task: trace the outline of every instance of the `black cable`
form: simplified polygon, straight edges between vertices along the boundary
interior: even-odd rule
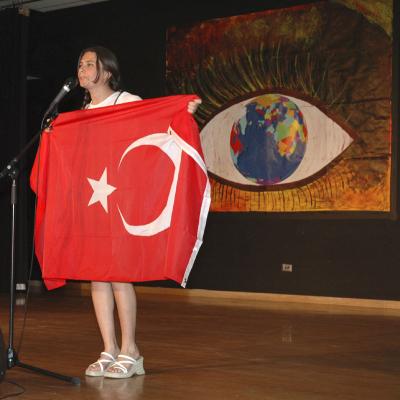
[[[21,348],[25,330],[27,317],[29,298],[30,291],[31,285],[31,279],[33,270],[34,256],[34,237],[35,237],[33,228],[32,237],[32,242],[31,253],[30,266],[28,276],[27,287],[24,304],[24,312],[23,319],[19,341],[17,347],[17,353],[18,355]],[[39,178],[40,156],[40,147],[42,136],[42,134],[40,134],[39,138],[37,166],[36,179],[36,192],[34,204],[34,210],[33,221],[36,221],[37,205],[37,196],[39,184]]]
[[[15,397],[25,393],[26,389],[21,385],[15,382],[7,380],[4,380],[4,383],[7,383],[15,386],[21,389],[19,392],[12,393],[6,394],[0,397],[0,400],[6,399],[11,397]]]

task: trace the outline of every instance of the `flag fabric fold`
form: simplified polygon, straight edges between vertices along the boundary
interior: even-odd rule
[[[66,280],[85,280],[131,282],[171,279],[185,286],[202,241],[210,203],[210,188],[197,126],[193,118],[187,111],[187,103],[197,97],[192,95],[180,95],[146,100],[90,110],[81,110],[58,115],[49,132],[43,132],[40,145],[31,174],[31,186],[37,196],[37,205],[35,225],[35,250],[47,288],[52,289],[64,285]]]

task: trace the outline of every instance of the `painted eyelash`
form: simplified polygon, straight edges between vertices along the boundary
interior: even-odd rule
[[[319,179],[301,187],[271,192],[272,191],[255,192],[243,191],[234,187],[226,185],[217,181],[213,181],[212,188],[212,211],[228,211],[235,207],[244,211],[278,211],[283,212],[302,211],[305,209],[319,211],[329,208],[329,203],[336,200],[339,194],[352,178],[350,173],[341,173],[334,176],[324,176]]]
[[[185,71],[178,73],[167,73],[168,88],[171,92],[196,93],[205,100],[196,114],[197,121],[202,126],[226,104],[230,103],[239,98],[246,98],[257,92],[264,91],[269,88],[283,88],[300,93],[324,103],[326,107],[334,112],[340,107],[343,94],[347,88],[345,83],[338,93],[337,88],[327,83],[327,76],[331,61],[335,56],[331,54],[324,58],[323,64],[310,52],[299,53],[288,48],[283,53],[280,44],[270,49],[266,49],[262,42],[257,50],[253,51],[243,48],[232,52],[229,56],[222,56],[208,59],[200,66],[192,66],[193,73],[189,76]]]

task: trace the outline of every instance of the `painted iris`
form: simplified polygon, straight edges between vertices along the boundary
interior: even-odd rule
[[[253,182],[264,185],[276,184],[286,179],[296,170],[304,157],[307,141],[307,128],[301,111],[294,102],[286,97],[274,94],[268,94],[257,98],[245,106],[245,114],[235,121],[231,129],[230,142],[231,157],[236,168],[243,176]]]

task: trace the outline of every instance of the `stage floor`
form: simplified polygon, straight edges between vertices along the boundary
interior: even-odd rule
[[[400,315],[380,313],[373,310],[333,306],[316,306],[280,303],[258,304],[188,298],[157,293],[139,293],[137,341],[145,360],[146,375],[123,380],[96,378],[86,378],[83,373],[87,365],[96,360],[102,348],[90,297],[69,295],[56,291],[32,295],[29,302],[26,326],[19,356],[20,361],[69,376],[78,376],[82,385],[77,386],[16,367],[7,371],[5,380],[0,386],[0,397],[21,391],[9,381],[24,387],[25,391],[19,398],[26,400],[82,399],[177,400],[326,400],[330,399],[387,400],[400,399]],[[0,295],[0,327],[8,343],[8,299],[6,295]],[[19,344],[24,306],[19,304],[16,308],[14,347],[19,349]]]

